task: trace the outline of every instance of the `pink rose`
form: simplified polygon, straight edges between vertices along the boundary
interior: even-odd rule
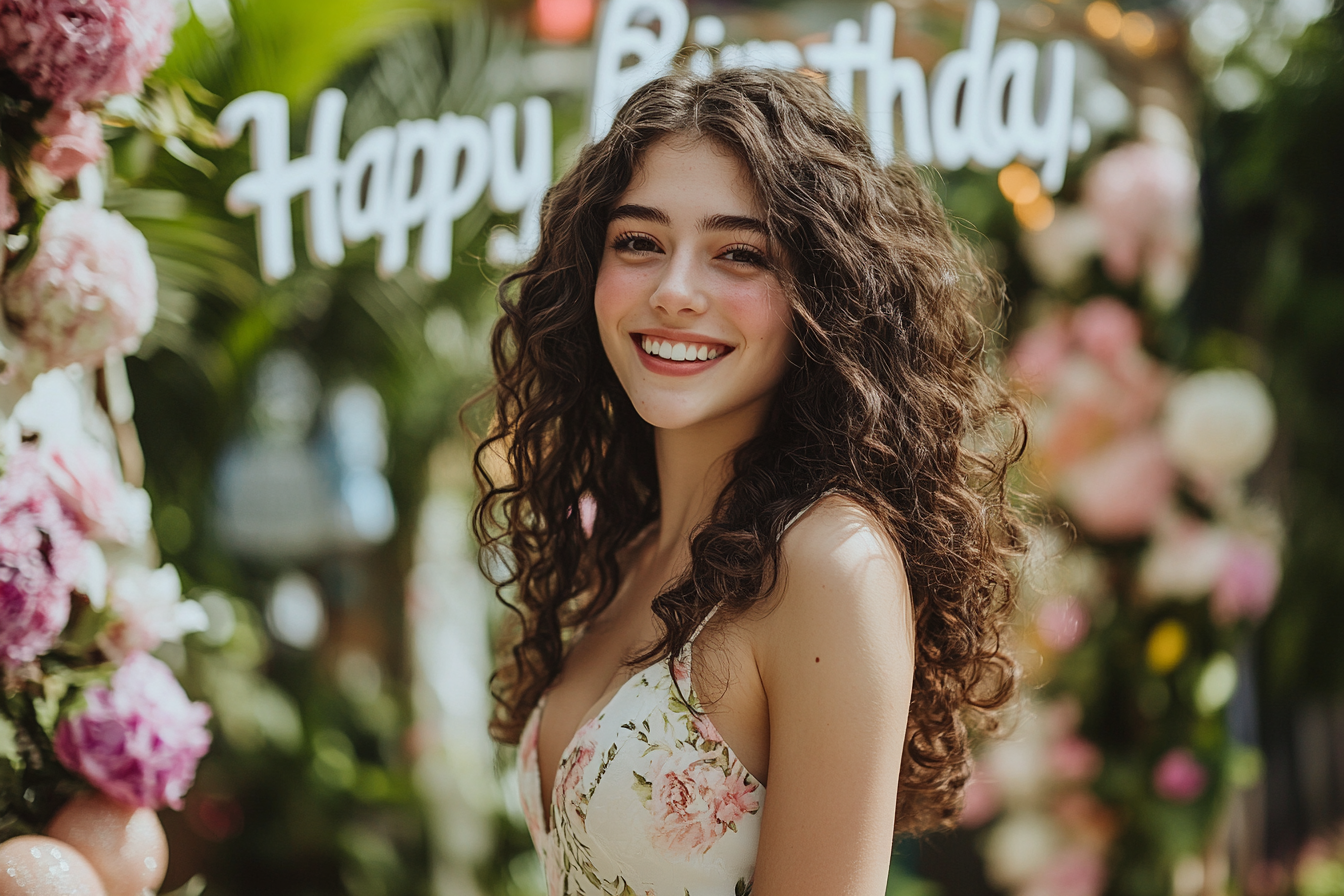
[[[25,81],[34,94],[59,104],[97,102],[111,94],[140,93],[144,76],[161,64],[170,44],[176,14],[170,0],[0,0],[0,53],[9,69]]]
[[[35,126],[38,132],[47,139],[35,146],[31,155],[32,160],[42,165],[56,177],[64,182],[73,179],[85,165],[95,163],[105,156],[107,147],[103,140],[101,124],[95,116],[84,112],[77,106],[55,108]]]
[[[682,685],[690,684],[690,671],[689,664],[683,660],[679,659],[674,659],[672,666],[673,680]]]
[[[85,563],[84,542],[41,469],[40,460],[31,449],[22,448],[10,458],[0,483],[0,662],[13,667],[31,661],[51,648],[68,621],[71,606],[70,593]]]
[[[1176,474],[1166,456],[1159,436],[1154,431],[1146,430],[1120,437],[1106,447],[1081,461],[1067,471],[1060,490],[1076,521],[1093,535],[1103,539],[1118,539],[1136,537],[1149,531],[1170,502],[1176,479]]]
[[[1169,265],[1168,255],[1174,251],[1184,260],[1192,250],[1197,233],[1197,195],[1199,171],[1189,156],[1177,149],[1152,143],[1129,143],[1105,154],[1087,171],[1082,184],[1083,203],[1100,225],[1103,262],[1108,275],[1125,286],[1134,281],[1142,270],[1157,261]]]
[[[1107,880],[1105,864],[1101,855],[1096,851],[1082,847],[1073,847],[1053,856],[1043,869],[1032,877],[1018,892],[1024,896],[1098,896],[1102,891]]]
[[[211,737],[205,726],[212,713],[205,703],[191,702],[169,668],[151,655],[140,653],[132,655],[112,676],[110,686],[98,682],[83,689],[87,708],[61,722],[55,738],[56,755],[67,768],[80,773],[106,795],[126,804],[157,809],[167,805],[180,810],[184,796],[194,780],[197,764],[209,749]]]
[[[1153,774],[1153,786],[1157,794],[1165,799],[1181,803],[1188,803],[1199,797],[1204,791],[1207,781],[1207,771],[1186,748],[1174,748],[1164,755],[1155,768]]]
[[[1217,579],[1211,595],[1210,612],[1216,623],[1226,625],[1243,618],[1255,621],[1263,618],[1271,606],[1279,586],[1281,571],[1278,552],[1262,541],[1248,537],[1237,537],[1231,540],[1224,566]]]
[[[982,826],[998,814],[1002,805],[1002,792],[996,780],[979,764],[973,766],[971,775],[964,788],[964,800],[960,823],[962,828],[973,829]]]
[[[1049,764],[1056,777],[1067,782],[1087,782],[1095,778],[1102,768],[1102,756],[1100,750],[1092,743],[1076,735],[1070,735],[1052,744],[1049,750]]]
[[[705,754],[691,748],[684,748],[670,754],[656,753],[648,778],[651,785],[652,843],[662,852],[675,861],[686,861],[709,850],[718,841],[726,828],[717,820],[719,809],[730,788],[722,769],[704,761]]]
[[[1141,325],[1136,313],[1118,300],[1108,297],[1091,299],[1074,313],[1071,322],[1073,336],[1084,351],[1104,363],[1111,364],[1140,348]]]
[[[17,223],[19,218],[18,208],[10,191],[10,177],[8,169],[0,164],[0,231],[7,231]]]
[[[711,719],[708,716],[692,714],[692,723],[696,731],[703,740],[716,743],[722,743],[722,738]]]
[[[33,372],[76,363],[101,365],[108,349],[131,354],[152,326],[157,312],[157,277],[145,237],[120,215],[79,202],[60,202],[43,219],[37,251],[24,267],[8,278],[4,295],[6,310],[19,323],[26,348],[33,352]]]
[[[1069,350],[1069,332],[1060,316],[1052,316],[1043,322],[1027,330],[1016,340],[1009,357],[1009,365],[1013,376],[1039,395],[1043,395],[1053,388]]]
[[[1059,654],[1071,651],[1086,638],[1090,621],[1087,611],[1076,598],[1069,596],[1060,596],[1046,600],[1037,612],[1036,628],[1042,644]]]

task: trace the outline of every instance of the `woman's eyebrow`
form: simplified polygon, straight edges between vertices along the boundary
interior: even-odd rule
[[[613,210],[610,216],[610,221],[626,218],[654,223],[669,227],[672,221],[665,212],[651,207],[634,204],[624,204]]]
[[[750,231],[768,237],[769,231],[765,223],[755,218],[747,216],[715,214],[706,216],[698,222],[698,229],[702,231]]]

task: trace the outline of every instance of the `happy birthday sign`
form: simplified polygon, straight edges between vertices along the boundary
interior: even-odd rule
[[[842,108],[854,110],[857,75],[864,76],[864,115],[876,156],[884,163],[896,157],[896,107],[900,105],[901,145],[912,161],[957,170],[972,162],[993,170],[1017,159],[1038,167],[1043,188],[1054,193],[1062,185],[1069,153],[1085,150],[1091,139],[1088,125],[1073,113],[1077,53],[1069,41],[1052,41],[1044,50],[1024,40],[997,41],[999,11],[993,0],[975,0],[965,28],[962,47],[945,55],[928,79],[915,59],[892,57],[897,12],[885,1],[872,4],[865,27],[850,19],[835,24],[830,41],[801,47],[787,41],[758,41],[726,46],[724,22],[712,15],[690,20],[684,0],[610,0],[599,26],[589,128],[593,140],[605,135],[621,105],[642,85],[670,71],[690,40],[689,69],[705,74],[717,67],[810,68],[826,74],[828,90]],[[487,118],[451,113],[372,129],[357,139],[344,160],[339,153],[347,97],[330,88],[316,98],[305,155],[291,159],[288,102],[278,93],[254,92],[235,99],[220,114],[216,126],[226,146],[240,138],[250,123],[253,170],[230,185],[225,204],[233,215],[256,213],[262,274],[272,282],[295,271],[291,202],[304,197],[308,256],[316,265],[331,266],[344,260],[345,247],[378,236],[377,273],[391,278],[410,262],[410,232],[420,228],[415,265],[422,277],[440,281],[451,272],[454,224],[486,197],[496,211],[521,215],[517,234],[499,227],[489,238],[490,261],[503,265],[522,263],[538,245],[540,201],[553,179],[552,106],[540,96],[494,106]]]

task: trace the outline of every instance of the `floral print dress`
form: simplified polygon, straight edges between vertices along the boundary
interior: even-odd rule
[[[536,741],[544,698],[529,718],[520,742],[519,779],[525,817],[545,870],[549,896],[744,896],[751,891],[765,787],[749,774],[707,717],[691,713],[700,707],[690,681],[691,642],[713,615],[712,610],[671,666],[662,661],[629,678],[597,716],[582,726],[562,753],[548,817],[544,813]],[[673,676],[690,704],[678,695]]]

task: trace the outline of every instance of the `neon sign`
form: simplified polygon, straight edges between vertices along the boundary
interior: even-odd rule
[[[856,77],[864,76],[863,114],[879,160],[896,157],[896,107],[900,104],[901,144],[912,161],[954,170],[973,163],[993,170],[1018,158],[1039,168],[1043,189],[1053,193],[1061,187],[1069,154],[1086,150],[1091,138],[1087,123],[1073,114],[1077,51],[1069,41],[1052,41],[1043,50],[1023,39],[997,40],[999,9],[992,0],[976,0],[969,13],[961,47],[942,58],[928,79],[915,59],[892,57],[897,12],[885,1],[872,4],[865,27],[850,19],[835,24],[830,41],[799,47],[785,40],[724,45],[725,25],[713,15],[691,21],[684,0],[610,0],[599,25],[589,127],[593,139],[604,136],[621,104],[640,86],[671,70],[690,40],[689,68],[704,73],[716,66],[807,67],[826,74],[828,90],[843,108],[855,110]],[[410,231],[420,228],[415,267],[426,279],[441,280],[451,272],[454,223],[485,197],[498,212],[520,215],[518,233],[497,229],[489,239],[490,261],[504,266],[523,262],[538,244],[540,202],[553,177],[552,107],[542,96],[494,106],[487,118],[451,114],[372,129],[357,139],[344,160],[338,154],[347,97],[330,88],[316,98],[305,155],[291,159],[288,103],[282,95],[254,91],[231,102],[216,123],[222,142],[233,144],[251,124],[252,170],[230,185],[225,204],[233,215],[256,213],[262,274],[272,282],[295,271],[291,202],[303,196],[308,255],[314,263],[330,267],[343,261],[345,247],[378,236],[378,274],[391,278],[410,262]]]

